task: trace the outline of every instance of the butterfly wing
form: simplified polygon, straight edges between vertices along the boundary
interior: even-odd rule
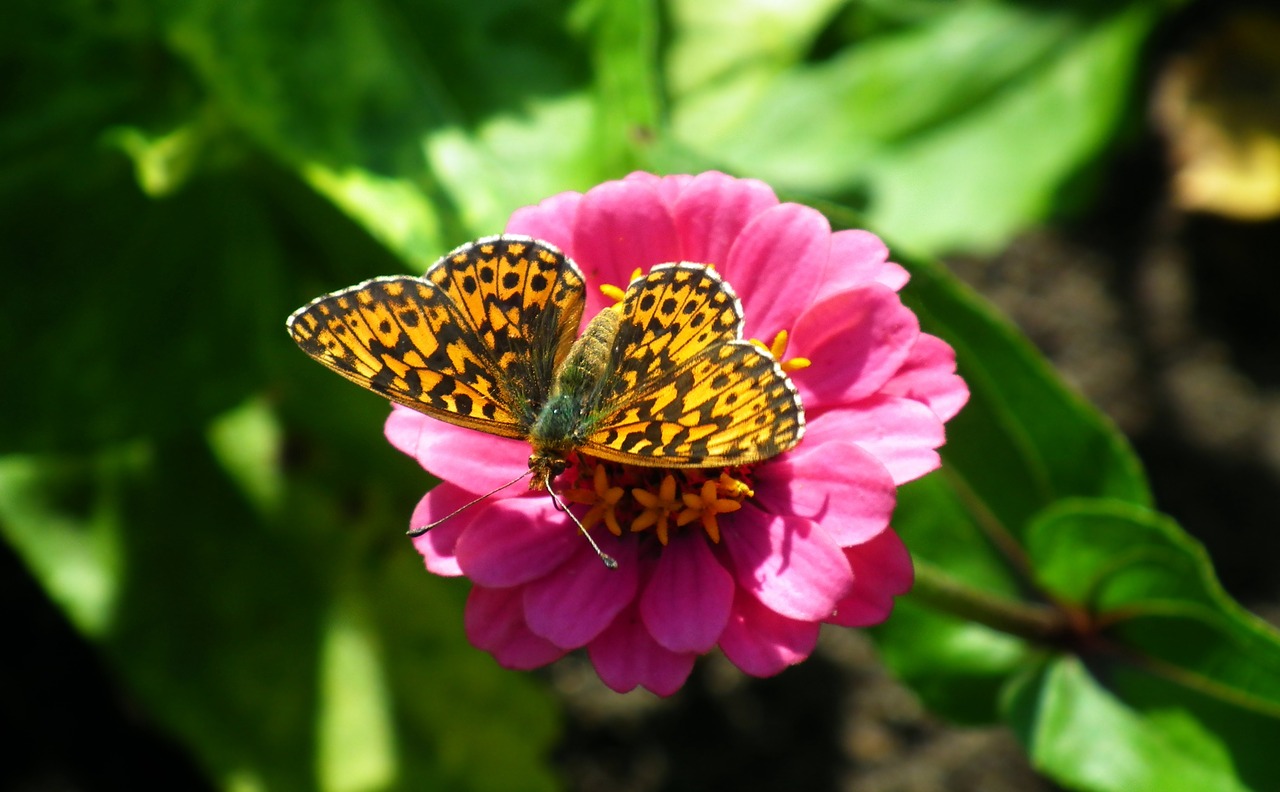
[[[620,307],[622,313],[608,371],[598,387],[595,403],[584,422],[583,450],[600,458],[637,465],[691,467],[745,464],[768,458],[793,447],[804,433],[803,408],[793,384],[770,354],[742,338],[742,309],[734,291],[712,270],[700,264],[663,264],[631,284]]]
[[[584,304],[584,281],[576,265],[553,246],[524,237],[506,236],[487,238],[463,245],[434,264],[422,278],[400,277],[377,278],[315,300],[290,316],[286,324],[293,339],[307,354],[344,377],[391,400],[441,420],[501,436],[523,438],[550,390],[554,373],[576,335]]]

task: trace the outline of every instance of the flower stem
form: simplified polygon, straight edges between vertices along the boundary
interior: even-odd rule
[[[940,568],[925,561],[915,559],[915,584],[911,594],[928,608],[980,624],[1005,633],[1039,643],[1058,643],[1070,634],[1070,623],[1066,613],[1047,605],[1015,601],[981,591],[944,573]]]

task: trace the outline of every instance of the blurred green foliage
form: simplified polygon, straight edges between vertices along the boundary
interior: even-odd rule
[[[841,224],[851,215],[913,251],[991,250],[1021,228],[1065,210],[1135,111],[1130,90],[1143,44],[1163,10],[1161,3],[669,0],[504,1],[74,0],[54,5],[19,0],[0,10],[0,241],[7,279],[1,295],[0,530],[40,583],[158,721],[188,746],[218,785],[231,789],[550,789],[558,785],[546,761],[558,731],[555,701],[532,677],[503,671],[464,641],[460,616],[466,585],[429,577],[399,532],[430,480],[380,438],[385,405],[306,360],[284,335],[282,317],[313,296],[377,274],[419,269],[459,242],[501,229],[513,208],[642,168],[662,172],[723,168],[817,200]],[[1127,445],[1097,413],[1068,392],[1026,342],[944,273],[918,259],[907,295],[930,329],[955,344],[975,399],[952,427],[947,470],[904,490],[899,522],[914,550],[958,579],[1016,599],[1028,583],[984,537],[984,520],[997,522],[1030,557],[1032,583],[1081,607],[1124,607],[1134,614],[1113,636],[1150,660],[1098,668],[907,602],[880,634],[887,660],[938,710],[961,720],[1009,719],[1044,772],[1079,789],[1181,789],[1206,777],[1254,789],[1275,778],[1262,757],[1277,725],[1276,639],[1217,590],[1208,563],[1178,529],[1151,511],[1145,481]],[[1099,524],[1123,554],[1173,559],[1180,587],[1149,579],[1077,590]],[[1147,768],[1180,755],[1206,759],[1204,773],[1112,774],[1104,762]],[[1121,748],[1086,767],[1093,738]]]

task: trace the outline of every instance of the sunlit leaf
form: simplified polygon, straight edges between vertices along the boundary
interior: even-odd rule
[[[920,19],[916,24],[849,44],[829,59],[807,64],[767,58],[713,80],[693,80],[702,87],[679,97],[673,108],[673,133],[684,145],[743,174],[761,177],[780,187],[830,196],[859,196],[871,226],[917,250],[991,249],[1024,225],[1049,216],[1064,185],[1103,149],[1129,108],[1128,94],[1141,44],[1156,17],[1156,4],[1137,2],[1103,14],[1064,4],[962,3]],[[709,24],[701,38],[727,41],[736,32]]]
[[[1021,681],[1010,692],[1011,721],[1030,751],[1033,765],[1070,788],[1103,792],[1198,792],[1209,789],[1231,792],[1267,787],[1250,787],[1241,782],[1221,738],[1179,708],[1141,712],[1104,689],[1076,659],[1056,659]]]

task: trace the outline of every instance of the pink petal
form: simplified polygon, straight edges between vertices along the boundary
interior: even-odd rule
[[[811,365],[792,374],[805,404],[826,406],[854,402],[876,393],[901,367],[908,357],[919,335],[919,323],[914,313],[902,304],[897,294],[877,283],[841,293],[810,308],[795,326],[788,349],[788,355],[809,358]]]
[[[759,677],[771,676],[807,658],[816,646],[820,627],[819,622],[791,619],[780,615],[770,610],[743,591],[738,591],[731,616],[719,643],[726,657],[745,673]]]
[[[426,533],[412,539],[415,548],[423,556],[426,567],[431,572],[445,576],[458,576],[463,574],[456,558],[456,545],[460,537],[470,525],[474,516],[474,512],[464,511]],[[428,525],[444,517],[473,499],[475,495],[446,482],[441,482],[422,498],[411,516],[410,529]]]
[[[927,404],[943,422],[955,416],[968,400],[969,392],[967,385],[956,373],[955,352],[947,343],[932,335],[921,334],[912,348],[911,352],[904,364],[882,389],[885,394],[902,396]]]
[[[870,453],[888,469],[897,485],[919,477],[939,467],[940,459],[935,449],[941,446],[945,440],[942,422],[928,407],[916,401],[896,396],[876,395],[849,406],[829,411],[807,420],[805,442],[817,442],[823,438],[839,438],[850,441]]]
[[[836,602],[847,594],[854,581],[847,560],[840,548],[828,534],[810,520],[794,516],[769,514],[748,503],[734,515],[738,518],[724,534],[724,543],[734,563],[734,572],[738,584],[771,610],[791,618],[817,621],[829,617]]]
[[[692,669],[697,655],[693,653],[677,653],[660,646],[644,627],[634,607],[628,607],[619,614],[607,628],[588,645],[588,654],[602,681],[613,690],[620,693],[642,686],[660,696],[670,696],[683,685]]]
[[[679,196],[694,178],[692,175],[678,174],[663,176],[658,176],[644,171],[636,171],[627,175],[624,180],[647,184],[655,190],[664,203],[669,209],[674,206]]]
[[[633,182],[646,185],[652,188],[657,189],[664,177],[658,175],[647,171],[632,171],[623,177],[623,181]]]
[[[915,579],[911,556],[898,535],[892,529],[888,529],[861,545],[844,549],[855,575],[855,584],[851,593],[837,604],[836,611],[827,621],[843,626],[862,627],[880,623],[888,617],[894,604],[894,597],[909,591]]]
[[[694,177],[675,203],[673,212],[680,243],[680,258],[687,261],[722,265],[727,262],[733,242],[752,219],[779,203],[772,189],[762,182],[749,179],[736,179],[719,172],[705,172]]]
[[[566,649],[576,648],[586,644],[600,634],[635,597],[639,578],[639,560],[634,542],[621,542],[606,532],[596,537],[603,550],[618,561],[618,568],[611,570],[605,567],[584,539],[578,536],[578,547],[570,559],[559,568],[526,586],[524,590],[525,619],[533,632]]]
[[[504,233],[526,235],[551,243],[571,258],[576,258],[574,247],[574,225],[583,194],[575,192],[564,192],[546,199],[534,206],[527,206],[516,210],[509,219]]]
[[[858,545],[883,532],[888,525],[896,502],[896,490],[892,477],[884,466],[871,454],[848,442],[831,442],[811,446],[807,440],[796,449],[759,467],[756,472],[756,499],[771,513],[804,517],[818,524],[840,546]]]
[[[584,541],[573,524],[562,514],[555,510],[548,496],[543,493],[519,497],[511,497],[484,502],[472,508],[473,514],[469,528],[459,539],[456,546],[457,562],[462,571],[478,585],[496,588],[503,588],[527,583],[550,573],[569,559]]]
[[[704,653],[714,646],[727,622],[735,588],[733,577],[720,563],[707,545],[706,537],[688,530],[673,537],[668,545],[662,549],[652,576],[646,585],[640,600],[639,611],[644,624],[657,642],[671,651]]]
[[[831,235],[830,259],[818,299],[824,299],[840,292],[864,286],[875,281],[887,261],[888,248],[880,238],[870,232],[862,230],[840,230]]]
[[[531,633],[524,621],[522,597],[520,588],[496,589],[474,586],[471,591],[465,607],[465,625],[468,638],[473,645],[492,654],[500,665],[508,669],[527,670],[543,666],[564,655],[566,651]]]
[[[394,447],[413,457],[432,474],[478,494],[489,491],[528,470],[529,445],[525,442],[495,436],[443,422],[399,405],[394,405],[385,425],[385,436]]]
[[[886,262],[875,277],[876,282],[886,286],[895,291],[900,291],[909,281],[911,276],[909,272],[899,264],[892,262]]]
[[[824,277],[829,254],[830,228],[825,216],[811,208],[791,203],[782,203],[756,215],[741,232],[732,247],[722,273],[732,284],[744,305],[746,317],[744,336],[769,342],[781,330],[791,330],[799,317],[812,302]]]
[[[640,179],[608,182],[586,192],[579,208],[575,226],[575,259],[584,272],[588,285],[586,315],[592,316],[613,303],[599,292],[599,285],[610,284],[625,288],[637,267],[646,272],[656,264],[679,260],[679,248],[674,223],[670,213],[654,185]]]

